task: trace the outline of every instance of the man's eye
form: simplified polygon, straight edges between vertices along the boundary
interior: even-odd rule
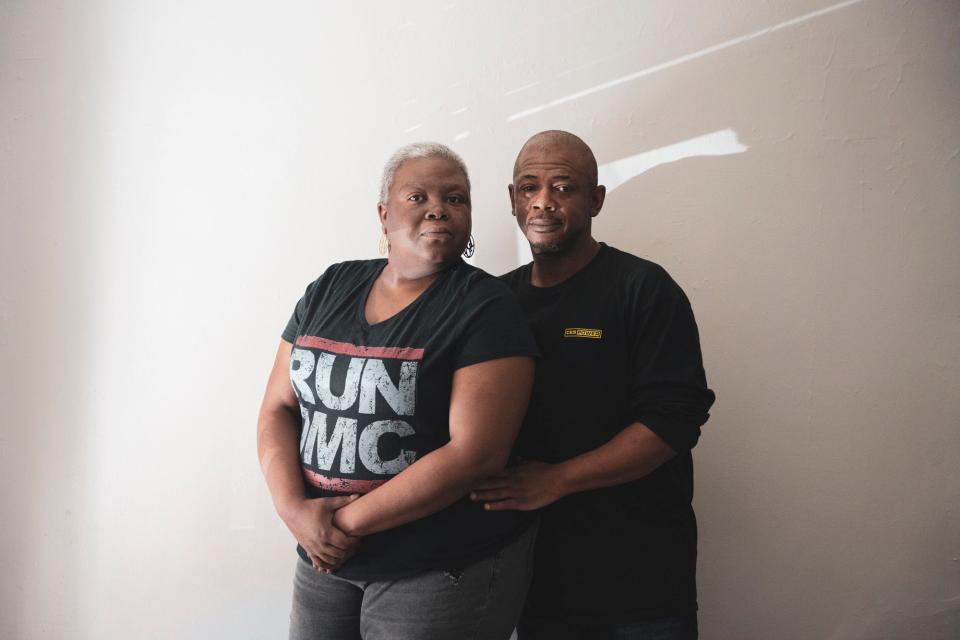
[[[423,196],[420,194],[414,194],[410,196],[409,195],[408,200],[414,202],[420,202],[423,200]]]
[[[554,188],[557,191],[561,193],[566,193],[572,190],[570,186],[568,185],[555,185]]]
[[[466,201],[464,197],[462,196],[454,195],[456,196],[450,196],[448,197],[448,201],[455,204],[462,204]]]
[[[528,185],[521,185],[519,189],[522,192],[527,192],[534,191],[536,186],[527,184]]]

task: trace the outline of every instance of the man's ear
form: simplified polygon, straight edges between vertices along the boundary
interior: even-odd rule
[[[594,188],[591,196],[592,200],[591,207],[591,217],[596,217],[600,212],[605,201],[606,189],[605,185],[599,185]]]
[[[515,207],[515,195],[514,186],[512,183],[508,185],[508,190],[511,206],[511,215],[516,216]]]

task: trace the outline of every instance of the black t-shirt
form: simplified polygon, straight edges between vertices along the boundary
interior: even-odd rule
[[[502,276],[518,296],[541,351],[530,407],[519,442],[520,454],[526,458],[557,463],[601,446],[634,421],[643,423],[670,445],[678,455],[645,477],[622,485],[570,495],[543,510],[532,585],[525,614],[532,617],[566,617],[627,621],[661,617],[696,610],[696,524],[692,508],[693,468],[690,450],[696,443],[715,396],[706,386],[695,320],[686,295],[660,266],[602,244],[599,253],[584,269],[556,287],[532,287],[530,264]]]
[[[535,356],[538,352],[516,301],[502,282],[460,260],[442,272],[416,300],[392,317],[370,326],[363,311],[372,284],[387,263],[383,260],[336,263],[306,289],[281,337],[293,345],[290,362],[290,380],[299,402],[302,421],[300,444],[301,461],[308,498],[370,492],[427,453],[449,442],[449,409],[454,370],[484,361],[513,356]],[[426,569],[459,567],[497,551],[518,536],[530,523],[530,514],[485,512],[480,505],[465,498],[431,516],[363,538],[359,552],[338,570],[338,575],[355,580],[381,580],[410,575]]]

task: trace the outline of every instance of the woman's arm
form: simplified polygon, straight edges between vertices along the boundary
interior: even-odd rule
[[[478,481],[502,469],[506,463],[526,410],[534,373],[534,360],[528,357],[509,357],[479,363],[459,369],[454,373],[449,417],[450,429],[450,442],[431,452],[376,489],[335,512],[333,522],[341,530],[355,536],[361,536],[392,528],[429,515],[451,504],[468,493]]]
[[[292,345],[285,341],[281,341],[267,385],[259,416],[257,431],[257,445],[260,464],[274,504],[278,514],[299,543],[309,554],[317,568],[330,570],[338,566],[353,553],[358,540],[345,534],[333,524],[333,515],[338,509],[351,501],[351,497],[311,499],[306,498],[299,456],[299,407],[288,378],[289,361]]]

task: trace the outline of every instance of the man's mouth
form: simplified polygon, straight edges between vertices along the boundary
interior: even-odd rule
[[[560,221],[548,219],[537,219],[535,220],[529,220],[527,223],[528,230],[543,233],[555,231],[562,226]]]

